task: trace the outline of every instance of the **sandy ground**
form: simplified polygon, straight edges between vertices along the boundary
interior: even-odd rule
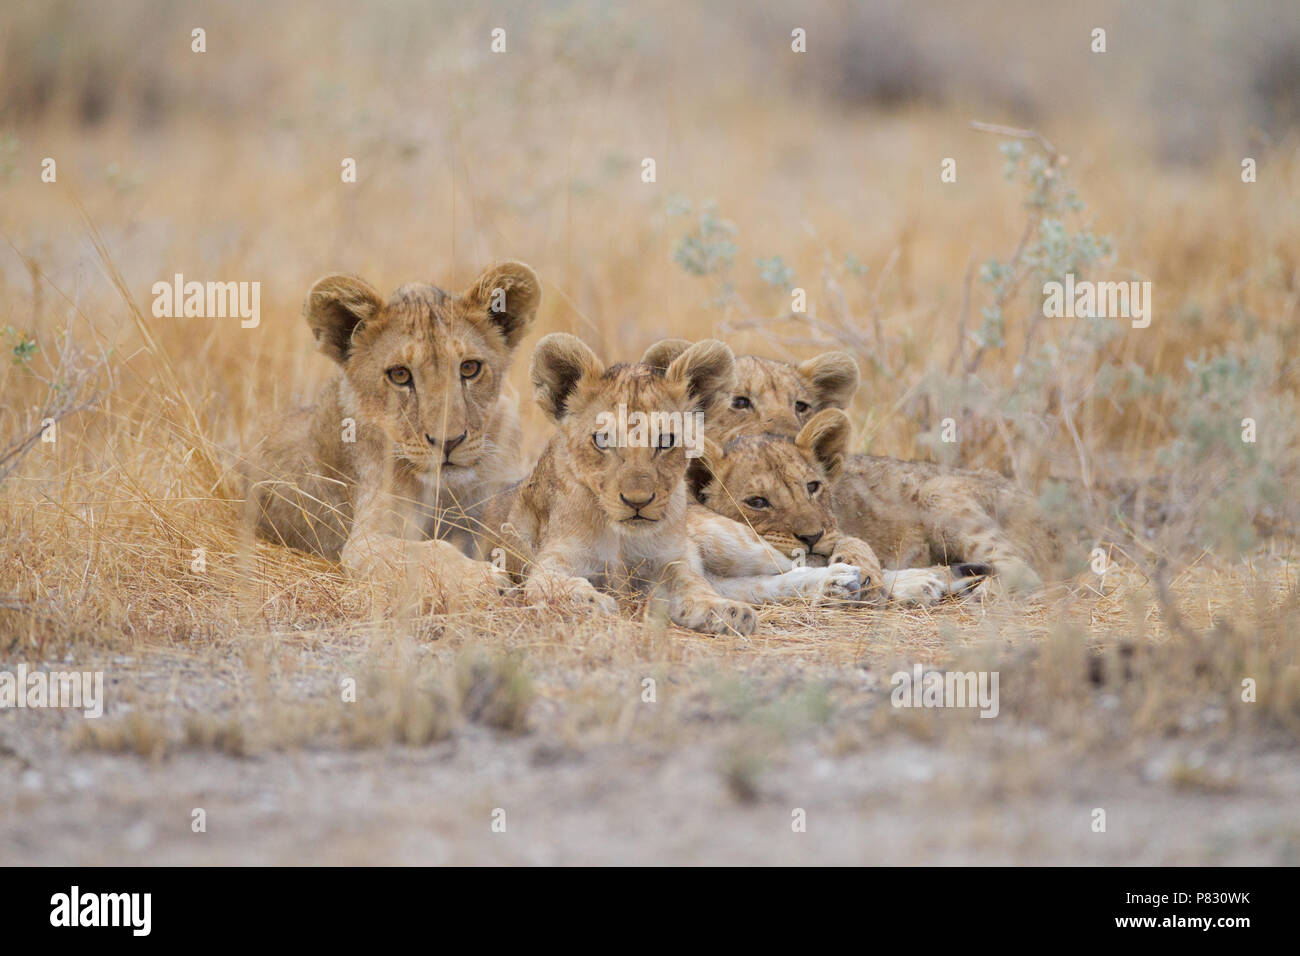
[[[668,634],[696,649],[670,665],[610,660],[597,641],[578,651],[586,665],[576,669],[558,653],[536,653],[528,659],[535,694],[522,732],[494,729],[463,709],[444,738],[420,747],[381,741],[341,743],[324,715],[337,705],[336,679],[393,652],[372,634],[280,635],[265,654],[242,639],[81,659],[74,666],[106,671],[108,708],[97,722],[65,710],[0,711],[0,862],[7,864],[800,864],[1251,864],[1300,863],[1300,767],[1291,738],[1223,733],[1214,716],[1178,735],[1087,744],[1085,727],[1045,729],[1014,714],[1015,655],[1003,662],[1000,717],[894,709],[878,653],[819,653],[804,633],[785,636],[770,623],[762,637],[711,642]],[[397,671],[449,672],[466,652],[448,636],[434,642],[393,642],[412,656]],[[195,717],[210,726],[239,725],[238,743],[183,731]],[[127,727],[134,713],[141,728],[119,754],[103,729]],[[1103,721],[1116,702],[1100,690],[1082,721]],[[659,673],[653,704],[640,699],[646,672]],[[192,832],[194,808],[205,810],[206,832]],[[1106,810],[1106,832],[1093,832],[1094,809]],[[879,638],[883,611],[863,632]],[[362,679],[357,693],[386,692]],[[796,810],[804,811],[806,831],[795,832]],[[84,724],[104,734],[88,745]]]

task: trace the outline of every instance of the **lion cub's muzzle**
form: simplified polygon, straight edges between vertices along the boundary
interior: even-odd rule
[[[803,544],[809,554],[817,554],[816,545],[824,538],[824,529],[814,533],[796,534],[794,536],[797,540]]]
[[[784,531],[770,531],[761,534],[762,538],[783,554],[792,557],[800,551],[805,556],[829,559],[832,551],[824,533],[797,535]]]
[[[611,515],[625,528],[649,527],[660,521],[664,516],[667,498],[663,493],[657,490],[621,489],[617,495],[617,504],[610,509]]]
[[[432,452],[432,456],[441,466],[468,467],[476,464],[481,454],[483,445],[481,436],[470,436],[468,431],[462,431],[459,435],[438,438],[426,433],[425,438]]]
[[[651,524],[661,519],[663,515],[663,509],[661,503],[661,496],[656,492],[642,492],[634,491],[630,494],[620,492],[618,496],[623,513],[619,520],[629,525]]]

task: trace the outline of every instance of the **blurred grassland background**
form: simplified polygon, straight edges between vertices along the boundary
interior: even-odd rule
[[[98,619],[137,631],[117,603],[125,587],[147,608],[169,589],[192,546],[234,556],[228,463],[273,410],[311,399],[332,368],[312,350],[299,310],[307,287],[325,271],[357,272],[384,290],[421,278],[457,290],[491,259],[516,256],[534,265],[546,283],[541,321],[514,368],[532,454],[550,430],[526,396],[527,349],[545,331],[573,330],[610,360],[631,358],[662,335],[722,335],[738,350],[792,358],[848,346],[865,371],[854,413],[862,449],[997,468],[1093,527],[1092,539],[1132,537],[1155,559],[1189,559],[1206,547],[1231,559],[1294,533],[1300,172],[1297,159],[1300,26],[1293,3],[1007,3],[989,7],[957,3],[811,4],[572,3],[461,5],[57,3],[5,7],[0,62],[0,304],[6,344],[0,428],[8,450],[30,441],[43,417],[70,408],[57,442],[12,457],[2,491],[7,576],[17,603],[75,579]],[[1153,324],[1039,322],[1042,281],[1064,274],[1153,283]],[[150,285],[180,271],[187,279],[261,282],[261,327],[245,331],[235,319],[152,319]],[[1038,130],[1063,158],[1049,168],[1035,140],[1004,141],[970,127],[971,119]],[[808,291],[809,316],[790,315],[791,287]],[[957,446],[936,440],[945,417],[960,423]],[[1241,157],[1257,160],[1259,183],[1241,183]],[[43,157],[57,159],[58,183],[38,181]],[[359,182],[340,183],[342,158],[356,158]],[[489,52],[494,26],[507,29],[507,54]],[[940,183],[940,161],[957,159],[957,183]],[[1257,445],[1239,440],[1244,417],[1258,421]],[[792,28],[807,30],[808,53],[790,52]],[[1093,27],[1106,28],[1108,52],[1090,52]],[[190,30],[206,29],[207,53],[190,52]],[[657,183],[641,182],[642,158],[656,159]]]

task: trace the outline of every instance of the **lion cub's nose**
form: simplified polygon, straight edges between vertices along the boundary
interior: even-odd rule
[[[642,500],[633,500],[620,493],[619,498],[626,506],[635,510],[639,510],[652,502],[656,496],[655,492]]]
[[[811,554],[813,547],[822,539],[824,532],[820,531],[815,534],[798,534],[794,536],[806,545]]]
[[[442,441],[426,434],[426,439],[432,447],[437,448],[442,445],[446,454],[449,454],[465,440],[467,436],[467,431],[463,431],[459,436]]]

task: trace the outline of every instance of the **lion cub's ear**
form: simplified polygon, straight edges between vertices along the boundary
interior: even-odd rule
[[[535,272],[526,264],[516,261],[507,261],[488,267],[463,294],[462,298],[472,311],[486,313],[486,317],[501,333],[509,350],[516,348],[536,316],[541,296],[541,284]]]
[[[344,275],[330,275],[318,280],[309,291],[304,307],[304,315],[322,352],[340,364],[344,364],[350,355],[353,336],[361,324],[374,317],[383,308],[383,299],[376,290],[360,278]]]
[[[724,458],[723,450],[717,443],[707,437],[702,436],[702,453],[693,459],[689,459],[686,479],[689,492],[695,500],[702,500],[701,496],[704,490],[717,475],[717,470]]]
[[[735,377],[735,358],[730,348],[720,341],[709,339],[691,345],[670,363],[665,373],[665,379],[670,382],[685,385],[690,396],[695,399],[698,407],[702,410],[708,407],[717,399],[732,390]]]
[[[817,413],[802,427],[795,440],[796,447],[811,454],[824,470],[829,481],[836,481],[842,472],[844,456],[847,452],[852,432],[851,422],[844,412],[834,407]]]
[[[671,363],[690,347],[692,343],[684,339],[669,338],[661,340],[649,347],[640,359],[640,363],[662,370],[667,370]]]
[[[530,366],[530,378],[534,391],[534,399],[552,421],[558,423],[565,417],[568,401],[575,387],[585,377],[602,375],[605,368],[591,349],[577,337],[566,333],[552,333],[542,338],[535,347]]]
[[[860,372],[857,363],[849,353],[842,351],[826,352],[798,365],[798,371],[812,393],[818,409],[829,408],[844,408],[849,404],[860,383]]]

